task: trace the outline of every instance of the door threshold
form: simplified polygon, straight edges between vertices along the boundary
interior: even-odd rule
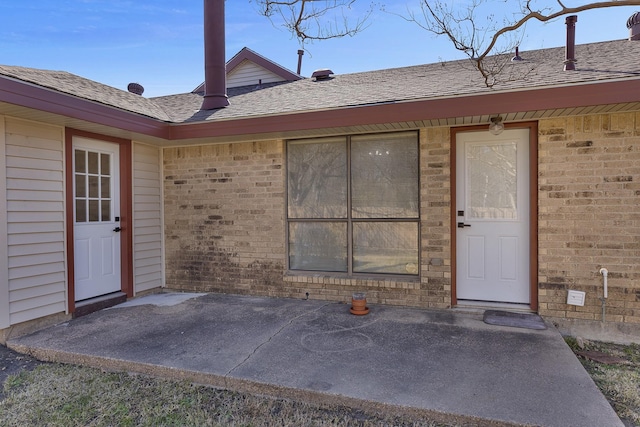
[[[73,318],[84,316],[100,310],[114,306],[121,303],[126,302],[127,298],[126,293],[119,291],[117,292],[76,302],[75,306],[75,310],[73,314]]]
[[[461,311],[482,311],[491,309],[494,310],[501,310],[518,312],[531,313],[536,311],[531,309],[530,304],[526,303],[508,303],[492,301],[464,300],[459,299],[454,307],[454,309]]]

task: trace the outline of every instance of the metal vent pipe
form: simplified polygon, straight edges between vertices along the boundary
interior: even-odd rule
[[[203,110],[210,110],[225,107],[229,105],[229,101],[226,92],[226,72],[225,49],[225,0],[204,0],[204,46],[205,78],[204,99],[201,108]]]
[[[300,49],[297,51],[298,55],[297,74],[299,75],[301,74],[302,62],[302,58],[304,54],[304,50]]]
[[[628,19],[627,23],[627,27],[629,30],[629,40],[640,40],[640,12],[636,12]]]
[[[567,28],[565,55],[564,68],[565,71],[570,71],[576,69],[575,65],[577,61],[575,57],[575,24],[577,21],[577,15],[573,15],[566,17],[565,21]]]

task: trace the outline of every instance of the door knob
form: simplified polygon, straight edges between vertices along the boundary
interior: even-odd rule
[[[117,227],[112,230],[115,232],[120,232],[122,230],[121,227]]]
[[[471,226],[470,224],[466,224],[462,222],[458,222],[457,225],[458,228],[472,227]]]

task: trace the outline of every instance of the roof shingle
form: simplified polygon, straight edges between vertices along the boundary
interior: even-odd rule
[[[225,120],[325,110],[427,99],[450,98],[469,95],[591,83],[615,80],[640,78],[640,42],[620,40],[576,46],[577,71],[563,71],[564,47],[521,52],[524,60],[507,64],[501,75],[502,81],[490,88],[485,85],[482,77],[469,61],[463,60],[333,76],[331,80],[317,81],[310,79],[264,85],[229,89],[230,106],[217,110],[201,111],[202,96],[192,93],[146,98],[64,72],[39,70],[21,67],[0,66],[0,74],[68,94],[167,122],[180,123]]]
[[[53,71],[14,66],[0,66],[0,75],[8,77],[88,100],[93,101],[109,106],[164,121],[170,121],[170,116],[164,111],[162,106],[151,99],[106,85],[63,71]]]

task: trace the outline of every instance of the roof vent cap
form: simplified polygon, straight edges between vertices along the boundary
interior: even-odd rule
[[[311,77],[315,79],[315,81],[319,81],[328,80],[332,78],[330,77],[334,74],[332,70],[328,69],[319,69],[314,71]]]
[[[512,63],[513,62],[516,62],[523,61],[523,59],[520,55],[519,51],[519,47],[517,45],[515,48],[515,56],[511,58]]]
[[[640,12],[636,12],[628,19],[626,25],[629,30],[629,40],[640,40]]]
[[[127,86],[127,90],[131,93],[138,95],[142,95],[144,92],[144,87],[138,83],[131,83]]]

